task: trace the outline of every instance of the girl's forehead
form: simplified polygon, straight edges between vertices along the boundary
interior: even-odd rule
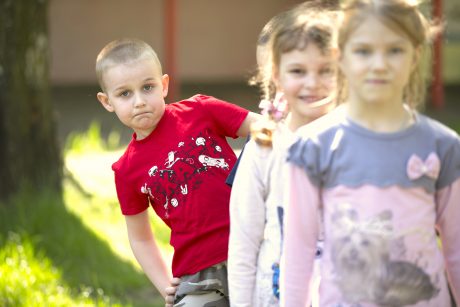
[[[314,43],[309,43],[305,48],[301,49],[295,49],[285,53],[281,54],[281,62],[284,63],[296,62],[300,62],[319,63],[317,64],[325,63],[329,63],[333,58],[332,52],[322,52],[320,48]]]
[[[361,43],[366,44],[372,44],[376,43],[383,44],[385,43],[398,44],[410,43],[410,40],[406,36],[391,28],[378,18],[374,16],[369,16],[362,21],[350,34],[346,43],[352,43],[357,44]]]

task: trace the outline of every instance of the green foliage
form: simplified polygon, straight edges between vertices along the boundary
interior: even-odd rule
[[[130,263],[121,259],[111,248],[109,244],[97,235],[81,221],[80,217],[70,212],[59,198],[46,192],[38,192],[28,188],[7,204],[0,205],[0,254],[7,255],[14,254],[14,244],[19,251],[24,250],[23,254],[15,253],[23,258],[13,261],[14,273],[18,280],[27,280],[31,275],[33,279],[41,278],[40,271],[18,270],[16,263],[43,263],[42,271],[55,272],[48,276],[44,283],[48,283],[50,288],[49,292],[58,292],[62,289],[72,289],[63,293],[67,295],[76,293],[74,298],[78,301],[80,297],[88,296],[95,302],[88,306],[110,306],[117,304],[129,305],[128,301],[134,299],[138,289],[152,288],[146,278]],[[15,286],[12,280],[8,279],[0,285],[0,291],[8,294],[5,299],[15,301],[17,297],[22,297],[21,291],[30,291],[27,295],[34,298],[40,296],[43,291],[40,287],[19,287]],[[21,240],[4,239],[8,233],[18,233],[27,241]],[[36,306],[62,306],[56,303]],[[48,270],[51,265],[56,269]],[[1,275],[5,274],[2,266]],[[18,306],[15,302],[10,306]],[[105,304],[108,300],[113,302]],[[23,306],[35,306],[28,304]]]
[[[66,141],[65,150],[67,152],[71,151],[76,153],[95,152],[100,152],[108,150],[112,150],[116,149],[120,147],[120,133],[116,131],[110,132],[106,140],[102,138],[101,129],[100,123],[96,122],[92,122],[89,127],[87,131],[83,133],[71,133]]]
[[[80,216],[84,217],[83,222],[98,233],[103,234],[102,238],[116,237],[118,238],[126,236],[125,223],[120,211],[115,189],[113,173],[111,166],[122,154],[124,149],[119,149],[119,139],[113,136],[110,142],[110,135],[119,135],[111,132],[107,141],[102,140],[99,123],[93,123],[87,132],[80,134],[74,134],[70,137],[66,147],[66,168],[68,173],[65,194],[65,202],[69,210]],[[168,253],[172,253],[172,249],[169,243],[170,231],[161,219],[154,214],[151,214],[151,225],[156,239],[160,246]],[[119,249],[118,253],[131,255],[131,250],[127,252]],[[81,193],[90,197],[82,200]],[[118,150],[109,150],[105,148],[114,148]],[[70,180],[74,184],[69,184]],[[127,241],[124,246],[128,246]]]
[[[125,223],[117,202],[110,165],[121,153],[105,151],[116,142],[112,141],[102,141],[99,126],[94,123],[84,135],[76,135],[68,142],[65,158],[68,173],[64,182],[64,196],[55,195],[52,189],[36,189],[27,186],[6,203],[0,204],[0,306],[164,306],[164,301],[141,271],[133,256],[128,243]],[[160,244],[168,253],[169,230],[157,219],[152,219],[152,225]]]
[[[6,306],[98,306],[121,306],[118,304],[111,304],[110,300],[104,293],[102,289],[98,289],[94,292],[91,288],[82,289],[78,294],[73,293],[69,287],[59,283],[63,276],[59,270],[52,266],[52,262],[42,253],[36,253],[31,239],[25,236],[10,232],[0,251],[0,306]]]

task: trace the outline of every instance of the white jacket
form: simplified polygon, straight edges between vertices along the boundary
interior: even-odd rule
[[[272,282],[273,275],[272,264],[280,262],[281,244],[281,237],[280,218],[278,212],[278,207],[283,207],[283,187],[285,183],[285,171],[287,150],[294,140],[294,134],[281,122],[273,135],[273,148],[269,148],[258,145],[254,140],[250,140],[246,145],[237,170],[232,190],[230,204],[230,236],[228,262],[228,271],[230,302],[232,306],[244,307],[279,306],[278,299],[273,295]]]

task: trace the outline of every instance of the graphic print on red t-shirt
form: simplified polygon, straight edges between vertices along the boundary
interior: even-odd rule
[[[149,195],[154,204],[163,204],[165,211],[165,218],[168,218],[169,210],[181,206],[188,194],[198,189],[203,182],[200,175],[209,175],[221,169],[229,171],[229,164],[225,159],[221,147],[207,130],[178,143],[176,148],[168,152],[163,165],[155,165],[151,166],[148,172],[148,178],[142,187],[142,192]]]

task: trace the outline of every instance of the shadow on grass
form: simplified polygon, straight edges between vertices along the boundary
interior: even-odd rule
[[[125,305],[140,306],[163,306],[162,299],[144,275],[136,270],[134,266],[115,255],[109,245],[94,234],[91,230],[87,228],[77,216],[67,210],[61,197],[48,191],[37,192],[29,189],[22,192],[5,204],[0,204],[0,248],[2,248],[9,232],[14,232],[31,238],[36,250],[41,252],[51,260],[54,266],[60,270],[65,283],[77,292],[85,291],[102,292],[113,300]]]

